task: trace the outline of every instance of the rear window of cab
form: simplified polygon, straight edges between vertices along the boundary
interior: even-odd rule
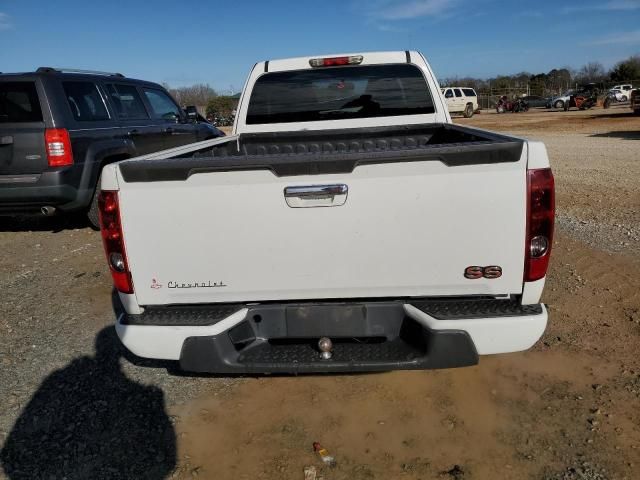
[[[253,88],[249,102],[246,124],[288,123],[327,120],[350,119],[435,113],[431,92],[421,70],[415,66],[406,64],[386,65],[345,66],[293,71],[267,73],[258,78]]]

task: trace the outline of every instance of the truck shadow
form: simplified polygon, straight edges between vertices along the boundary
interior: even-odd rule
[[[0,452],[0,461],[8,479],[15,480],[43,478],[91,479],[163,479],[174,470],[176,463],[176,440],[174,428],[166,412],[163,392],[158,388],[139,384],[127,378],[121,370],[120,360],[124,352],[112,326],[99,331],[95,343],[96,353],[94,357],[83,357],[76,359],[64,368],[53,373],[44,381],[21,413]]]
[[[33,231],[58,233],[67,230],[90,228],[87,220],[84,215],[74,215],[46,217],[41,215],[18,215],[16,216],[0,216],[0,232],[22,232]]]
[[[616,138],[628,140],[640,140],[640,131],[612,131],[610,132],[594,134],[590,135],[590,137],[611,138]]]

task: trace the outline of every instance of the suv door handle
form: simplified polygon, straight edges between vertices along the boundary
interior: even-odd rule
[[[13,144],[13,137],[11,136],[3,136],[1,137],[0,138],[0,145],[9,145]]]
[[[134,129],[127,132],[128,136],[133,137],[133,136],[137,136],[141,135],[141,133],[138,129]]]
[[[172,127],[169,127],[165,129],[164,132],[170,135],[173,135],[175,131]]]

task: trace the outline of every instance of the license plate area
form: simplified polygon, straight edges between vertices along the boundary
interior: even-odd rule
[[[292,306],[286,308],[285,313],[287,336],[297,338],[330,336],[328,337],[355,337],[366,331],[367,309],[365,305],[314,305],[310,306]]]

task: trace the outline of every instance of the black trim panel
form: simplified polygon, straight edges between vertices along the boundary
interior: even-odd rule
[[[411,63],[411,56],[409,51],[407,51],[409,50],[405,51],[406,59],[406,63]]]
[[[127,325],[166,326],[206,326],[215,324],[245,307],[241,304],[216,304],[214,305],[165,306],[161,307],[155,306],[146,307],[142,314],[134,315],[131,314],[123,316],[122,323]]]
[[[192,153],[187,157],[152,160],[136,160],[120,162],[119,166],[123,179],[127,182],[182,181],[194,174],[223,171],[258,170],[270,170],[277,176],[289,176],[340,173],[351,173],[358,165],[393,163],[417,161],[439,161],[450,167],[469,165],[516,162],[520,159],[524,141],[488,132],[484,132],[450,124],[429,124],[398,127],[387,127],[315,131],[241,134],[237,141],[220,144]]]
[[[466,299],[453,302],[448,300],[420,300],[408,302],[412,305],[427,314],[437,319],[445,320],[501,317],[511,317],[535,315],[542,314],[542,304],[521,305],[519,301],[514,299],[504,300],[483,300]]]

